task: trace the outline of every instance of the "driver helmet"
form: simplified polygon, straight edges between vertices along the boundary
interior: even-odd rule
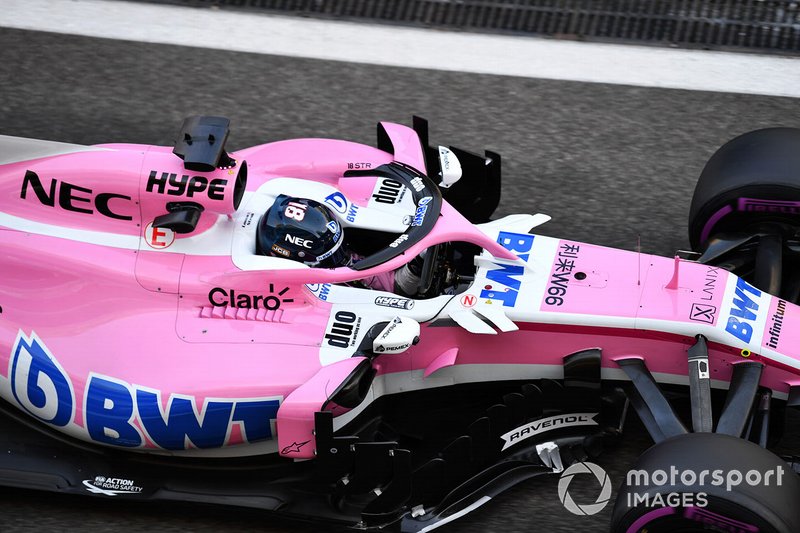
[[[313,200],[279,195],[271,206],[259,220],[256,239],[256,250],[258,254],[287,258],[314,267],[333,268],[346,265],[349,259],[343,244],[343,228],[330,210],[319,202]]]

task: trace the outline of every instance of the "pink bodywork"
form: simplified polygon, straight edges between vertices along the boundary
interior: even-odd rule
[[[4,399],[74,437],[113,445],[120,435],[106,428],[104,441],[87,429],[86,408],[97,395],[88,389],[93,376],[133,402],[127,423],[141,437],[126,444],[133,449],[190,453],[211,448],[225,449],[229,455],[276,452],[297,459],[314,457],[313,416],[363,359],[346,355],[326,358],[323,347],[327,330],[341,309],[360,309],[367,326],[371,314],[415,316],[423,325],[419,344],[401,354],[377,356],[372,362],[379,376],[365,404],[381,395],[480,380],[559,377],[565,355],[597,346],[603,350],[603,378],[625,379],[615,359],[642,356],[658,381],[687,384],[686,350],[700,333],[709,339],[713,385],[724,388],[730,380],[732,364],[758,360],[766,365],[761,383],[785,398],[790,385],[800,384],[800,308],[777,298],[752,292],[751,337],[742,338],[742,328],[730,330],[730,310],[737,295],[737,277],[724,271],[695,263],[537,236],[525,258],[504,247],[500,233],[526,234],[497,222],[489,228],[475,227],[445,201],[435,229],[406,253],[370,270],[287,268],[276,270],[246,270],[237,266],[224,239],[209,250],[204,237],[233,234],[238,218],[231,199],[235,177],[246,160],[250,195],[272,179],[289,177],[332,185],[362,209],[368,202],[376,180],[341,178],[348,167],[375,168],[394,159],[424,171],[423,150],[413,129],[385,123],[395,154],[342,140],[306,139],[271,143],[231,153],[238,166],[209,173],[188,172],[168,147],[114,144],[42,157],[0,165],[0,233],[4,254],[0,264],[0,394]],[[431,245],[450,241],[469,241],[487,250],[477,260],[476,282],[461,296],[440,298],[432,313],[424,316],[425,302],[417,302],[415,314],[357,303],[324,300],[303,284],[334,284],[394,270]],[[168,197],[147,185],[151,172],[202,177],[192,198],[206,209],[194,233],[164,236],[152,229],[152,219],[164,213]],[[228,413],[223,437],[199,444],[187,434],[182,446],[167,446],[143,423],[144,399],[156,393],[161,421],[170,422],[171,404],[183,398],[193,406],[198,435],[214,408]],[[42,378],[34,382],[25,350],[46,352],[69,384],[72,413],[61,421],[47,399],[67,397]],[[448,319],[483,310],[501,313],[517,325],[517,331],[473,333]],[[267,419],[243,418],[236,409],[272,405],[278,410]],[[499,267],[524,263],[523,274],[498,275]],[[119,406],[103,394],[100,410],[109,414]],[[230,294],[245,295],[245,305],[220,305],[235,298]],[[353,414],[341,409],[342,421]],[[255,438],[247,429],[261,428]]]

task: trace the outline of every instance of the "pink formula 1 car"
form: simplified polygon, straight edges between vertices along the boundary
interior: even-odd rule
[[[618,436],[631,406],[656,443],[632,467],[642,475],[621,488],[610,527],[614,531],[800,531],[800,488],[793,461],[767,451],[781,434],[785,409],[800,403],[800,279],[797,273],[800,244],[800,129],[761,130],[739,137],[717,152],[703,171],[691,206],[690,237],[696,252],[664,258],[531,234],[549,216],[516,215],[490,221],[500,197],[500,157],[428,145],[427,123],[415,117],[413,128],[381,122],[376,148],[339,140],[299,139],[226,152],[229,121],[214,116],[186,119],[174,147],[121,144],[83,146],[9,137],[0,137],[0,397],[0,485],[119,498],[227,503],[370,528],[427,531],[462,515],[518,481],[587,461]],[[301,260],[314,236],[291,232],[267,238],[269,212],[300,221],[310,205],[329,215],[326,227],[349,260],[339,266],[310,266]],[[401,293],[377,289],[364,281],[396,272],[415,261],[414,287]],[[760,483],[715,483],[714,474],[736,470],[758,472]],[[674,470],[684,474],[662,481],[657,474]]]

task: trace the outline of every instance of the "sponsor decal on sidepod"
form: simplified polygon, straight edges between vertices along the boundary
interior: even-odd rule
[[[42,421],[64,429],[69,433],[85,436],[98,443],[127,447],[142,447],[145,443],[145,434],[157,447],[173,450],[186,449],[189,445],[199,448],[214,448],[226,445],[233,424],[240,425],[245,443],[273,438],[272,428],[280,403],[280,397],[245,399],[224,398],[208,399],[200,406],[192,395],[171,394],[165,411],[161,406],[161,391],[132,385],[116,378],[93,373],[89,375],[82,400],[84,428],[74,422],[77,400],[74,387],[68,375],[40,338],[34,332],[28,337],[20,330],[12,350],[9,366],[9,378],[13,399],[21,408]]]

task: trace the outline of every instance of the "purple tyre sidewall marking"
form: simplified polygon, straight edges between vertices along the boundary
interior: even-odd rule
[[[704,226],[700,236],[700,242],[702,243],[706,242],[709,236],[714,225],[722,218],[726,215],[733,211],[733,209],[730,205],[726,205],[709,218]]]
[[[742,197],[736,200],[736,212],[742,212],[765,213],[779,213],[795,215],[800,214],[800,201],[766,200]],[[732,205],[726,205],[720,209],[709,218],[703,228],[700,237],[700,243],[706,242],[709,237],[714,226],[725,216],[734,211]]]
[[[664,508],[655,509],[637,519],[627,530],[627,533],[636,533],[644,526],[656,519],[676,513],[676,508],[670,507],[662,507]]]

